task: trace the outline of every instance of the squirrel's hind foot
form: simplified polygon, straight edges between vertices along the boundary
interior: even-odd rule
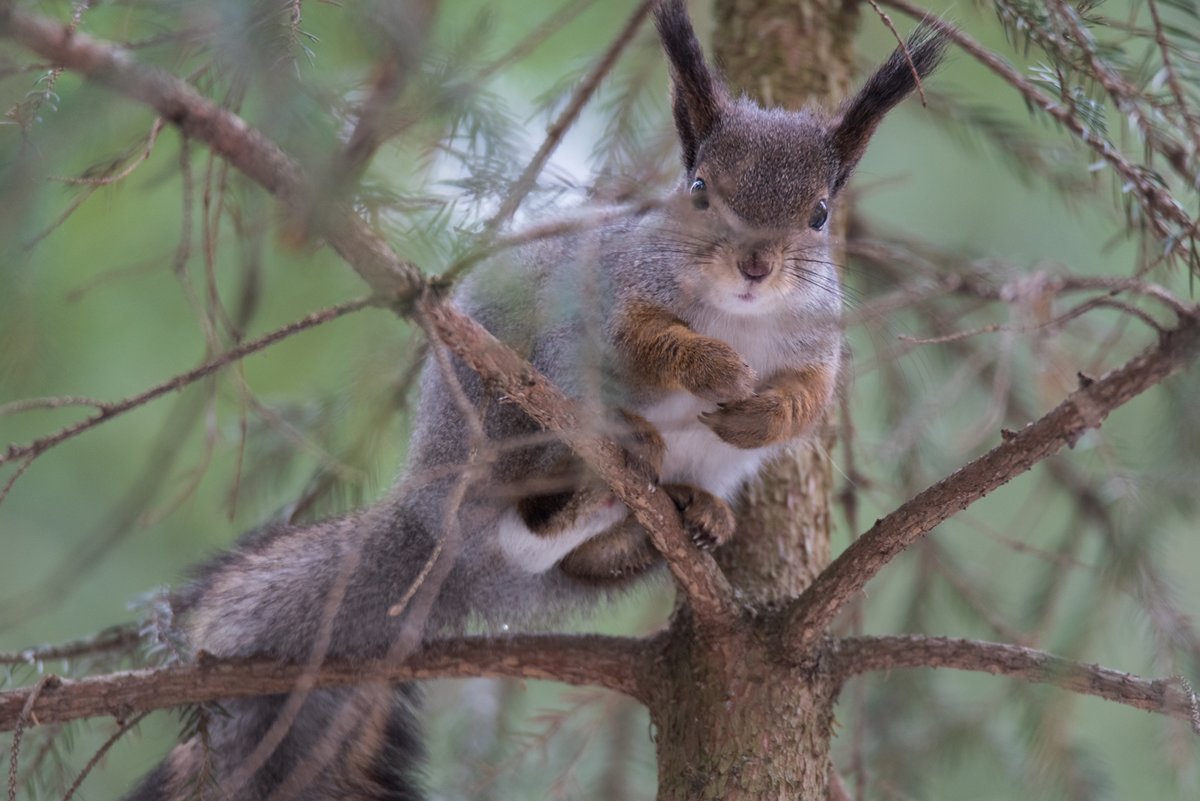
[[[732,538],[736,525],[733,512],[728,503],[702,489],[690,485],[680,484],[670,484],[663,488],[672,499],[679,510],[685,531],[696,545],[703,550],[711,550],[727,542]]]

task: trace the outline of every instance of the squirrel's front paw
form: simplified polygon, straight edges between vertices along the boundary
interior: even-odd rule
[[[722,404],[714,411],[701,414],[699,419],[724,441],[740,448],[750,449],[763,447],[789,438],[789,415],[782,398],[774,392],[765,393]]]
[[[749,396],[753,391],[756,380],[755,372],[732,347],[718,340],[706,337],[696,337],[681,349],[679,371],[682,383],[689,392],[707,401],[725,402]]]
[[[710,550],[728,541],[734,533],[735,521],[733,511],[727,503],[706,491],[689,485],[679,484],[670,484],[663,488],[671,498],[679,510],[685,531],[696,545],[704,550]]]
[[[618,409],[626,427],[619,439],[624,451],[625,467],[649,484],[657,484],[661,470],[666,446],[664,441],[654,425],[643,417],[624,409]]]

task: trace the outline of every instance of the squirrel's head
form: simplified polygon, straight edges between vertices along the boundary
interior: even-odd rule
[[[832,117],[814,108],[797,112],[763,108],[746,98],[734,98],[707,66],[682,0],[663,0],[655,10],[656,24],[671,67],[673,83],[673,115],[681,143],[686,176],[681,190],[688,202],[682,217],[690,251],[700,257],[695,282],[710,302],[735,313],[761,313],[765,306],[796,302],[796,293],[839,296],[837,274],[828,256],[829,225],[837,197],[862,156],[871,137],[883,117],[918,85],[914,72],[924,78],[939,64],[946,47],[945,38],[923,25],[900,47]],[[831,298],[814,298],[825,308]]]

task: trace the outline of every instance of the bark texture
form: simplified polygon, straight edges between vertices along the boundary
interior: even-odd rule
[[[774,627],[753,619],[716,641],[692,634],[681,614],[665,637],[656,673],[662,678],[644,691],[655,727],[660,801],[813,801],[827,798],[830,742],[838,677],[817,660],[803,666],[778,658],[783,651]]]
[[[784,658],[774,615],[761,614],[797,597],[829,563],[832,472],[827,454],[832,445],[831,425],[815,441],[790,450],[748,488],[738,510],[739,528],[735,541],[721,551],[718,559],[746,612],[739,627],[715,640],[696,634],[687,615],[679,614],[662,642],[660,684],[648,691],[656,734],[660,801],[695,799],[808,801],[828,797],[829,752],[837,682],[816,659],[801,666]],[[832,109],[850,91],[852,78],[852,40],[857,22],[856,0],[716,0],[710,53],[733,91],[744,92],[766,106],[776,105],[796,109],[812,103]],[[845,211],[834,222],[833,234],[841,238]]]
[[[858,21],[857,0],[716,0],[712,52],[717,66],[734,92],[744,92],[763,105],[799,109],[811,104],[831,109],[851,92],[853,84],[852,40]],[[724,551],[721,565],[749,605],[776,605],[800,594],[829,563],[831,463],[825,455],[833,445],[832,427],[828,426],[816,440],[790,450],[785,457],[775,462],[748,488],[738,512],[739,528],[735,546]],[[831,234],[839,240],[844,236],[847,210],[840,205],[831,221]],[[845,254],[835,247],[833,260],[842,263]]]

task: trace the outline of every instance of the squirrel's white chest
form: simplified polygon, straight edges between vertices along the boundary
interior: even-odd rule
[[[755,474],[764,461],[778,451],[778,446],[748,450],[735,447],[723,441],[699,420],[700,413],[714,410],[715,406],[683,391],[670,394],[667,398],[638,411],[655,426],[666,444],[661,477],[661,483],[683,483],[699,487],[723,499],[732,501],[741,485]]]
[[[756,449],[742,449],[726,443],[699,420],[700,413],[716,409],[715,405],[684,391],[672,393],[652,405],[637,411],[657,427],[666,444],[661,480],[665,483],[685,483],[700,487],[719,497],[731,501],[743,483],[752,477],[766,461],[781,450],[782,444]],[[712,315],[694,322],[696,332],[722,340],[735,349],[755,371],[760,380],[784,368],[796,366],[795,348],[789,348],[778,321],[767,318],[751,319]]]
[[[719,314],[709,314],[695,321],[692,326],[696,332],[724,342],[738,352],[761,380],[784,368],[797,367],[797,332],[791,330],[795,321],[770,315],[756,318],[737,317]]]

